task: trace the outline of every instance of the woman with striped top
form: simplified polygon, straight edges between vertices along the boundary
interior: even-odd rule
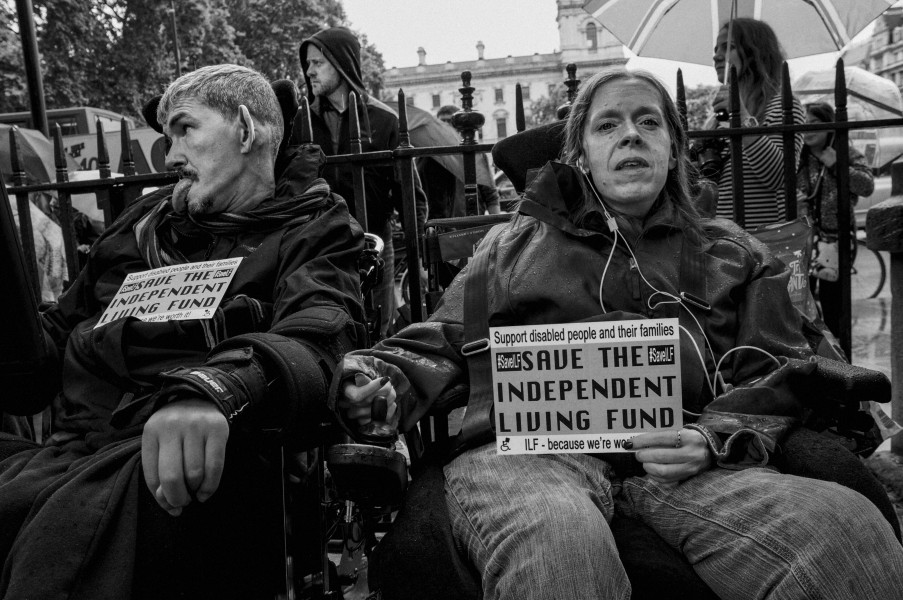
[[[782,113],[780,90],[783,51],[773,30],[766,23],[752,19],[738,18],[732,21],[730,48],[728,48],[728,25],[723,26],[717,39],[713,59],[718,79],[723,84],[730,65],[734,66],[738,78],[741,122],[744,127],[781,125]],[[744,225],[748,228],[786,220],[783,162],[784,158],[781,133],[764,135],[747,135],[742,138],[743,194],[745,213]],[[718,181],[717,217],[733,218],[732,171],[729,148],[726,144],[722,154],[724,166]],[[714,119],[710,119],[711,127],[727,126],[728,86],[723,85],[713,100]],[[805,114],[801,104],[794,98],[793,115],[794,123],[805,123]],[[796,165],[804,142],[801,135],[796,134],[794,148]]]

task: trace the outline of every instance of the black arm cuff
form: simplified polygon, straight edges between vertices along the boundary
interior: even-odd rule
[[[220,353],[211,358],[204,366],[190,368],[180,367],[160,374],[165,383],[160,395],[164,404],[189,396],[202,398],[211,402],[221,411],[230,423],[239,414],[251,405],[260,403],[266,394],[268,386],[267,378],[261,365],[255,358],[252,347],[245,347]]]

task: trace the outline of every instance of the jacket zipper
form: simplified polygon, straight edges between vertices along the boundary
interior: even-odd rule
[[[629,259],[629,268],[631,275],[632,290],[633,300],[642,300],[641,294],[641,290],[639,273],[636,262],[632,256]]]

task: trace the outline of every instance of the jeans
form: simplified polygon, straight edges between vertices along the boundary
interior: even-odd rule
[[[494,443],[461,454],[445,467],[447,502],[456,543],[482,574],[484,599],[630,598],[631,590],[608,525],[614,514],[643,520],[669,544],[683,553],[701,578],[723,599],[890,599],[903,594],[903,550],[880,512],[861,494],[833,483],[781,474],[769,467],[737,471],[715,468],[671,487],[638,476],[619,481],[606,462],[585,454],[497,456]]]

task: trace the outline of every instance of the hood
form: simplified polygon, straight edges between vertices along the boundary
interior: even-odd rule
[[[278,199],[293,198],[301,195],[322,176],[322,171],[325,164],[326,158],[320,147],[314,144],[306,144],[291,148],[284,153],[284,167],[277,180],[274,197]]]
[[[306,73],[308,65],[306,58],[307,48],[310,44],[316,46],[354,91],[366,102],[368,95],[364,86],[361,73],[361,51],[360,44],[355,34],[345,27],[334,27],[320,31],[303,41],[299,47],[299,58],[306,85],[308,100],[313,103],[314,97],[312,93],[309,79]]]
[[[608,234],[604,216],[594,200],[593,207],[579,225],[575,224],[575,216],[581,213],[584,203],[584,186],[580,173],[574,166],[556,161],[549,161],[540,170],[527,173],[528,184],[517,212],[533,217],[572,235],[583,236]],[[623,216],[609,206],[609,211],[614,215],[621,233],[629,232],[632,239],[654,227],[681,228],[681,217],[670,202],[658,202],[643,220]]]

